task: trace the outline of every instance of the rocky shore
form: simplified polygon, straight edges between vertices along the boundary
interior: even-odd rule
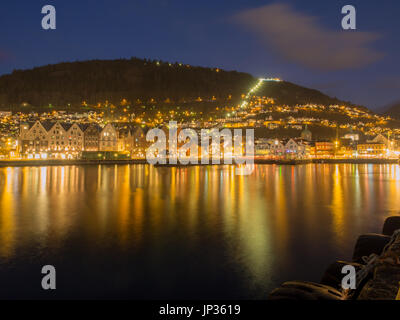
[[[400,300],[400,216],[393,216],[386,219],[383,227],[382,234],[369,234],[361,235],[358,239],[354,250],[352,262],[341,261],[337,261],[331,264],[327,269],[319,283],[300,281],[290,281],[283,283],[280,287],[273,290],[269,296],[269,300],[396,300]],[[342,268],[346,265],[352,266],[356,269],[357,285],[355,289],[342,289],[342,279],[346,275],[342,273]]]

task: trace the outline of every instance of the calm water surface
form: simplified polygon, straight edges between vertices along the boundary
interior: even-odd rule
[[[318,281],[328,264],[337,259],[350,259],[357,236],[368,232],[380,232],[385,217],[398,213],[400,206],[400,167],[396,165],[311,164],[294,166],[258,165],[251,176],[235,176],[234,166],[219,166],[172,168],[156,168],[144,165],[0,168],[0,298],[108,298],[165,299],[169,298],[192,299],[202,298],[249,299],[264,299],[271,289],[284,281],[297,279]],[[55,265],[57,272],[57,290],[52,292],[41,291],[41,267],[47,264]]]

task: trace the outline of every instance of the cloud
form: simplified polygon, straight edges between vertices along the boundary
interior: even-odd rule
[[[383,54],[368,46],[380,36],[375,33],[355,31],[345,31],[341,29],[341,21],[338,19],[338,31],[327,30],[321,25],[316,17],[297,12],[290,6],[285,4],[272,4],[261,7],[240,12],[233,17],[233,21],[242,25],[249,29],[259,36],[263,43],[274,49],[279,55],[287,60],[313,69],[326,71],[359,68],[370,64],[382,58]]]
[[[396,76],[384,76],[386,77],[376,78],[374,82],[371,83],[371,89],[386,90],[400,90],[400,77]]]
[[[9,60],[10,59],[10,55],[7,52],[3,51],[0,48],[0,63],[3,62],[5,62]]]

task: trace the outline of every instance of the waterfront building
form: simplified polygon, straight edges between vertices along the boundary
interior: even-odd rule
[[[145,129],[141,128],[143,127],[137,126],[134,130],[132,134],[132,149],[131,151],[132,157],[137,158],[145,158],[146,154],[146,151],[150,144],[147,142]]]
[[[255,141],[255,155],[258,156],[269,156],[271,152],[271,147],[270,149],[271,143],[271,139],[265,138],[260,138]]]
[[[270,155],[276,158],[283,157],[285,154],[285,145],[280,141],[276,139],[269,141],[270,145]]]
[[[100,134],[99,143],[100,148],[98,149],[101,151],[117,151],[118,149],[118,134],[114,126],[110,123],[108,123],[102,130]]]
[[[91,123],[84,128],[84,150],[87,151],[98,151],[100,146],[99,145],[99,137],[101,130],[101,129],[97,124],[93,123]]]
[[[73,123],[67,130],[66,134],[67,140],[67,144],[66,151],[70,151],[75,154],[76,157],[80,151],[84,150],[84,133],[81,127],[76,123]]]
[[[17,140],[10,136],[1,136],[0,141],[0,159],[4,159],[6,158],[11,159],[16,157],[17,153],[17,147],[18,143]]]
[[[67,150],[69,142],[69,140],[67,137],[67,130],[71,127],[64,124],[64,125],[60,122],[58,121],[49,125],[50,129],[47,131],[47,135],[49,144],[49,148],[45,151],[55,154],[58,153],[62,153]],[[61,159],[65,157],[60,155]],[[54,156],[57,157],[59,156]]]
[[[389,147],[389,139],[385,137],[381,134],[378,134],[377,136],[370,140],[367,140],[367,144],[368,143],[383,144]]]
[[[20,125],[19,146],[19,152],[25,154],[35,154],[35,158],[40,159],[42,154],[46,153],[48,149],[49,143],[48,138],[48,134],[46,129],[40,121],[37,121],[33,123],[23,123]]]
[[[315,157],[318,158],[326,158],[334,156],[335,152],[335,146],[333,142],[329,141],[316,141],[315,144]]]
[[[124,151],[131,148],[132,144],[131,134],[124,138],[124,143],[119,147],[118,133],[112,124],[108,124],[102,129],[96,124],[84,124],[43,121],[38,120],[32,123],[21,123],[18,141],[18,152],[23,158],[34,159],[45,159],[49,158],[70,159],[79,158],[82,151]]]
[[[125,129],[120,129],[118,132],[118,148],[117,146],[118,151],[127,151],[131,153],[133,144],[133,140],[130,128],[123,128]]]
[[[62,123],[58,121],[54,122],[44,121],[37,121],[33,123],[22,123],[20,127],[20,132],[18,141],[19,149],[18,151],[24,158],[33,159],[62,158],[60,159],[71,158],[76,158],[79,156],[79,152],[83,150],[83,130],[76,124]]]
[[[337,145],[335,145],[336,149],[335,152],[335,156],[339,158],[352,158],[355,156],[356,152],[356,145],[354,140],[350,138],[343,138],[339,140],[341,141],[337,141]]]
[[[300,140],[295,141],[297,140],[291,138],[286,141],[284,141],[285,151],[285,157],[291,159],[303,159],[307,157],[308,155],[309,150],[308,146],[304,141]]]
[[[388,146],[383,143],[365,143],[361,144],[357,144],[357,153],[359,157],[369,157],[380,158],[384,157],[387,153],[387,147]]]

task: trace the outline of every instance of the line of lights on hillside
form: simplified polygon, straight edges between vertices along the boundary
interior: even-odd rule
[[[250,92],[248,92],[240,106],[240,108],[244,108],[248,105],[248,101],[247,101],[251,96],[254,93],[262,86],[264,82],[281,82],[282,80],[278,78],[259,78],[257,84],[248,91]]]

